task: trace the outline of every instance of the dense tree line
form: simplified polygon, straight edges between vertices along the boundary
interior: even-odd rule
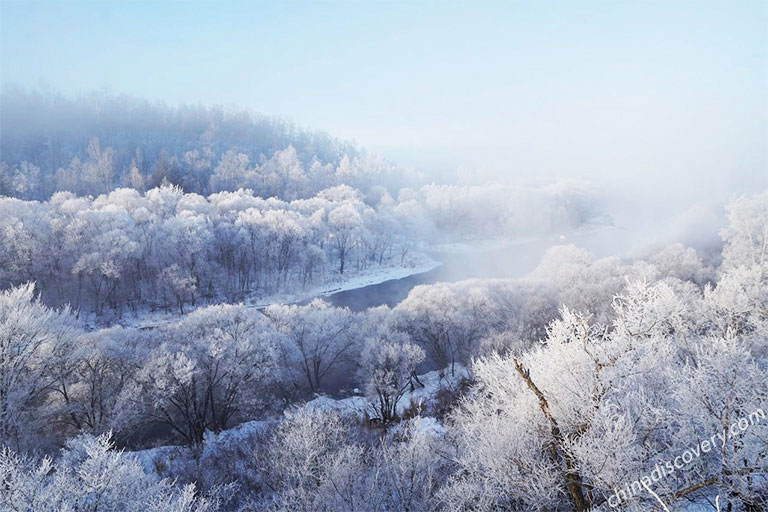
[[[172,308],[183,314],[186,305],[239,299],[247,294],[264,295],[302,290],[327,281],[330,274],[376,266],[408,263],[399,256],[404,241],[391,211],[371,209],[350,187],[330,189],[311,199],[289,202],[257,198],[248,191],[214,194],[208,198],[186,193],[175,187],[162,187],[143,194],[124,188],[94,199],[77,197],[69,193],[57,193],[48,203],[28,202],[8,198],[0,199],[2,243],[0,281],[3,287],[33,279],[47,304],[70,302],[75,309],[119,315],[125,310]]]

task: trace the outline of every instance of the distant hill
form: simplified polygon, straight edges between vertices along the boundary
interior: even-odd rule
[[[371,184],[361,176],[372,173],[377,175],[376,183],[399,182],[403,175],[393,164],[366,153],[351,142],[339,140],[322,131],[302,129],[292,122],[235,108],[186,105],[175,108],[130,96],[96,92],[74,98],[67,98],[55,93],[6,88],[0,95],[0,194],[28,199],[47,199],[54,191],[67,190],[80,194],[100,194],[122,186],[145,189],[168,183],[181,186],[186,192],[205,193],[248,187],[263,196],[287,194],[289,198],[308,197],[325,187],[346,184],[365,190]],[[274,172],[287,174],[275,179]],[[294,187],[292,180],[305,182]]]

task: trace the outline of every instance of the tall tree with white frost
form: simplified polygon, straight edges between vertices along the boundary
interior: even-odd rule
[[[329,212],[328,217],[328,222],[331,233],[331,244],[335,247],[339,260],[339,273],[343,275],[345,268],[345,264],[350,251],[356,247],[361,236],[361,231],[363,224],[363,220],[360,214],[352,204],[345,203]]]

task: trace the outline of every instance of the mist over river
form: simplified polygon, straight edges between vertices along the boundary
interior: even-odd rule
[[[573,244],[588,250],[597,257],[612,255],[627,250],[628,244],[624,230],[611,226],[598,226],[566,236],[555,236],[547,238],[539,238],[506,243],[501,247],[486,250],[480,249],[473,250],[470,243],[461,251],[430,251],[427,255],[443,264],[430,271],[359,288],[333,293],[322,298],[337,307],[346,307],[353,311],[360,311],[381,305],[394,306],[406,298],[411,289],[418,285],[457,281],[476,278],[520,278],[534,270],[548,249],[556,245]]]

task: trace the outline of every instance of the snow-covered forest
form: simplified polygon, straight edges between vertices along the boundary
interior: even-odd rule
[[[46,167],[47,149],[2,164],[10,187],[1,199],[0,408],[2,506],[14,510],[148,509],[155,510],[609,510],[619,498],[624,509],[649,509],[660,499],[670,506],[711,501],[716,494],[740,511],[768,507],[768,378],[768,191],[729,202],[721,253],[701,253],[677,243],[636,257],[596,257],[572,244],[551,246],[533,272],[520,279],[475,279],[415,286],[400,304],[357,311],[332,306],[321,298],[295,304],[280,302],[281,295],[301,296],[323,282],[341,283],[362,272],[418,265],[434,243],[562,233],[582,227],[599,215],[582,186],[537,187],[425,185],[396,189],[395,170],[382,175],[379,159],[333,152],[345,145],[331,140],[304,164],[295,146],[272,127],[285,147],[253,158],[237,151],[237,136],[216,135],[197,149],[171,124],[164,134],[186,151],[178,161],[175,148],[144,167],[119,155],[140,154],[142,141],[130,129],[103,148],[95,137],[84,136],[58,146],[73,159],[63,167]],[[630,486],[702,440],[731,429],[737,434],[654,484],[655,496]],[[192,140],[233,131],[225,119],[219,130],[211,109],[199,115],[212,125]],[[5,130],[23,147],[40,134]],[[54,178],[79,185],[40,192]],[[202,179],[190,186],[184,177],[196,166]],[[179,169],[175,175],[155,176],[162,165]],[[255,117],[241,129],[247,133],[262,123]],[[163,322],[141,324],[159,311]],[[321,153],[334,155],[322,165]]]
[[[673,2],[547,4],[433,2],[185,2],[21,3],[0,0],[0,406],[0,512],[768,512],[768,116],[765,101],[768,11],[748,3],[732,8]]]

